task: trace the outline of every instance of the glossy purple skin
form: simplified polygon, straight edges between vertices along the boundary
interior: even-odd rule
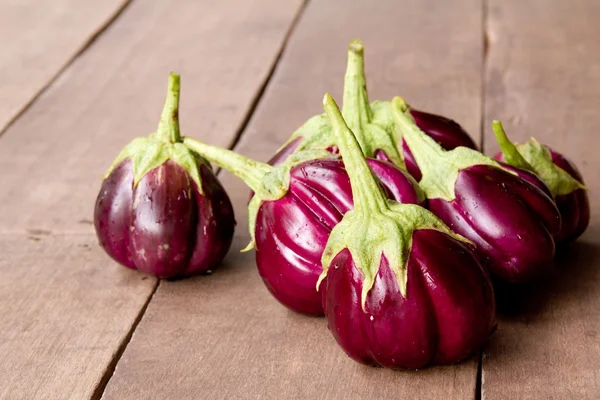
[[[555,201],[561,216],[562,222],[561,229],[555,236],[555,241],[560,244],[564,244],[575,240],[585,231],[589,223],[590,217],[590,209],[587,191],[583,189],[577,189],[569,194],[556,196]],[[574,164],[561,154],[556,152],[549,147],[553,163],[563,169],[579,182],[584,183],[582,175]],[[504,161],[503,153],[500,152],[495,155],[496,160]]]
[[[487,273],[470,250],[458,241],[443,233],[433,230],[419,230],[414,233],[412,247],[407,267],[408,276],[406,298],[401,294],[395,277],[386,259],[382,258],[379,271],[368,294],[364,312],[361,305],[362,274],[356,267],[348,250],[342,251],[335,257],[321,286],[327,288],[322,297],[329,328],[336,340],[350,357],[361,363],[396,369],[417,369],[432,364],[446,364],[460,361],[479,349],[493,331],[495,318],[495,301],[492,287]]]
[[[235,223],[232,205],[227,195],[210,168],[205,165],[199,166],[205,196],[200,194],[196,184],[184,168],[170,160],[144,175],[134,190],[133,185],[133,174],[131,160],[126,160],[117,166],[104,181],[96,201],[94,219],[96,231],[100,244],[111,257],[122,265],[162,278],[183,277],[206,272],[215,269],[222,260],[230,247]]]
[[[519,283],[531,280],[545,273],[549,268],[555,252],[553,236],[560,228],[560,215],[552,198],[540,188],[519,177],[495,167],[484,165],[476,165],[460,171],[455,186],[456,199],[449,202],[442,199],[430,199],[428,203],[429,209],[447,224],[454,231],[474,242],[483,265],[489,268],[492,274],[510,283]]]
[[[467,132],[456,122],[445,117],[412,109],[411,108],[410,112],[419,128],[442,146],[445,150],[451,150],[459,146],[477,149],[477,147]],[[294,152],[302,138],[297,138],[280,149],[269,161],[269,165],[277,165],[281,163],[290,155]],[[402,145],[402,149],[407,170],[418,182],[423,177],[406,143],[403,139]],[[392,162],[384,151],[379,149],[374,153],[374,158],[384,161]],[[333,146],[327,150],[336,150]],[[332,152],[337,154],[337,150]]]
[[[504,168],[518,175],[522,179],[537,187],[545,193],[548,197],[552,197],[551,192],[547,185],[534,173],[526,170],[509,165],[503,162],[503,160],[499,160]]]
[[[275,166],[279,165],[285,161],[291,154],[293,154],[303,137],[298,137],[292,141],[287,144],[276,153],[268,162],[268,164]]]
[[[258,211],[255,230],[256,248],[256,260],[259,272],[267,288],[278,301],[292,310],[301,313],[311,315],[322,315],[323,311],[320,296],[316,289],[316,283],[322,271],[321,257],[332,228],[341,221],[344,214],[353,208],[352,192],[348,176],[341,161],[337,160],[312,160],[300,164],[291,169],[290,191],[280,200],[263,202]],[[378,178],[388,197],[400,202],[417,204],[420,199],[413,180],[408,174],[385,162],[369,159],[368,162],[374,174]]]
[[[471,148],[477,150],[477,146],[469,135],[459,124],[452,120],[441,116],[420,111],[414,109],[410,109],[411,116],[413,117],[417,126],[425,133],[432,138],[446,150],[451,150],[460,146]],[[421,172],[405,140],[402,140],[402,149],[404,156],[404,160],[408,171],[417,181],[421,180],[422,176]]]

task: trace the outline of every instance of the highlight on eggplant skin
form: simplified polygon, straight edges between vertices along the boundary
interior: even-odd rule
[[[560,229],[560,217],[555,204],[545,192],[524,179],[492,166],[482,165],[474,165],[460,171],[455,186],[456,198],[451,201],[438,198],[428,199],[428,208],[444,221],[454,231],[466,237],[475,243],[475,251],[479,256],[482,264],[489,268],[494,276],[510,283],[522,283],[534,280],[546,274],[550,269],[555,252],[554,234]]]
[[[452,150],[460,146],[478,150],[477,146],[469,134],[456,122],[446,117],[413,109],[409,111],[416,124],[423,132],[434,140],[445,150]],[[417,182],[421,180],[422,176],[421,172],[415,160],[405,139],[402,139],[402,148],[405,165],[408,172],[414,177]]]
[[[182,167],[170,160],[146,174],[134,190],[131,161],[127,160],[121,163],[103,183],[96,202],[94,220],[99,243],[113,259],[123,265],[162,278],[186,277],[215,270],[228,251],[232,240],[235,222],[232,205],[227,195],[209,167],[205,164],[200,167],[204,189],[204,195],[200,193],[196,185]]]
[[[360,301],[363,282],[361,275],[347,249],[340,253],[333,259],[326,278],[322,281],[322,297],[329,328],[335,339],[351,358],[363,364],[396,369],[418,369],[431,365],[456,363],[466,358],[482,347],[495,328],[495,303],[494,292],[488,274],[468,247],[448,235],[432,229],[422,229],[414,232],[407,269],[408,273],[406,296],[402,296],[398,287],[398,283],[385,257],[381,257],[381,264],[363,309]]]
[[[341,158],[326,150],[306,150],[294,153],[279,165],[274,166],[244,157],[229,150],[206,144],[191,138],[185,138],[185,145],[212,162],[237,176],[247,184],[254,193],[248,208],[250,234],[253,240],[252,245],[256,250],[256,262],[258,271],[265,285],[274,298],[292,311],[308,315],[319,316],[323,315],[321,295],[315,288],[322,271],[321,257],[331,231],[340,221],[345,213],[353,208],[353,196],[348,176]],[[406,172],[387,162],[369,158],[368,163],[387,197],[403,203],[424,204],[424,197],[414,179]]]
[[[315,291],[316,282],[322,272],[321,257],[331,230],[342,218],[345,213],[354,207],[348,177],[340,160],[316,160],[299,164],[290,171],[290,185],[288,194],[278,200],[263,203],[258,212],[256,224],[256,261],[259,272],[265,284],[273,296],[283,304],[294,311],[310,315],[323,315],[323,311],[320,294]],[[413,181],[407,174],[390,164],[371,159],[369,163],[388,197],[406,203],[423,203]]]
[[[536,185],[533,177],[522,178],[513,171],[505,168],[497,161],[471,149],[460,147],[447,151],[420,130],[408,112],[410,108],[402,98],[396,97],[392,102],[393,115],[422,172],[422,178],[419,184],[428,198],[428,208],[453,230],[476,244],[475,250],[482,262],[495,277],[510,283],[523,283],[537,279],[551,270],[555,251],[554,236],[561,230],[561,216],[545,185]]]
[[[421,173],[400,131],[396,129],[390,111],[389,101],[369,101],[364,64],[364,44],[359,40],[352,40],[348,47],[347,67],[344,82],[344,90],[342,114],[353,131],[366,157],[389,162],[407,170],[418,182],[421,178]],[[271,165],[279,165],[295,152],[310,149],[326,149],[337,154],[329,120],[324,113],[312,117],[302,125],[268,162]],[[460,146],[477,149],[476,144],[466,131],[456,122],[442,116],[411,108],[410,112],[420,129],[441,145],[445,149],[450,150]]]
[[[230,199],[205,160],[183,147],[179,131],[178,118],[179,76],[171,73],[166,104],[157,131],[149,136],[135,139],[125,147],[105,177],[95,204],[94,215],[94,225],[100,245],[114,260],[123,265],[162,278],[184,277],[208,272],[217,268],[229,249],[233,236],[235,221]]]
[[[569,194],[556,196],[555,201],[561,214],[563,223],[561,231],[556,238],[557,242],[564,243],[572,242],[581,236],[586,230],[590,221],[590,204],[587,189],[579,188]],[[576,180],[584,184],[583,176],[573,162],[561,154],[548,147],[551,154],[553,163],[571,175]]]
[[[561,229],[555,235],[555,241],[559,244],[565,244],[573,241],[583,234],[589,224],[590,216],[590,208],[588,194],[581,174],[573,162],[560,153],[532,138],[528,142],[521,144],[514,144],[508,138],[500,121],[493,121],[492,125],[497,140],[502,150],[496,154],[494,158],[514,166],[520,167],[519,176],[523,176],[524,173],[536,173],[549,189],[551,195],[554,199],[561,215],[562,223]]]
[[[322,299],[329,329],[338,343],[351,358],[361,363],[395,369],[418,369],[430,365],[456,363],[481,348],[495,328],[495,302],[493,290],[488,274],[471,251],[466,239],[453,232],[438,218],[423,207],[386,200],[374,179],[353,135],[346,125],[332,98],[326,94],[324,105],[335,127],[336,135],[351,183],[355,206],[332,231],[323,255],[323,273],[318,287],[322,289]]]

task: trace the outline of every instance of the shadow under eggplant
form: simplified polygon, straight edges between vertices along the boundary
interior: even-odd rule
[[[600,272],[593,264],[600,258],[600,244],[591,242],[585,239],[596,237],[596,232],[588,232],[583,239],[558,248],[549,273],[535,282],[519,285],[515,285],[498,281],[494,281],[497,305],[497,312],[499,316],[508,319],[535,319],[536,315],[541,315],[549,306],[550,301],[553,308],[560,307],[562,297],[566,295],[572,295],[583,287],[588,282],[598,280],[597,276]]]

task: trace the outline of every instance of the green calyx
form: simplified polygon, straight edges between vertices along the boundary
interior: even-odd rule
[[[372,173],[351,130],[347,126],[336,104],[328,93],[323,100],[325,110],[331,121],[333,129],[351,183],[354,202],[354,209],[346,213],[340,223],[335,226],[331,233],[322,257],[323,272],[317,284],[317,288],[326,276],[333,260],[342,251],[347,249],[352,256],[355,265],[361,272],[363,277],[361,303],[364,311],[367,296],[373,285],[383,257],[387,260],[392,271],[397,280],[401,294],[406,297],[407,287],[407,266],[411,248],[413,233],[420,229],[435,229],[464,242],[468,240],[454,233],[436,216],[424,208],[417,205],[399,203],[385,198]]]
[[[160,166],[168,160],[172,160],[184,168],[196,183],[199,191],[203,195],[203,191],[198,164],[206,163],[202,158],[192,152],[181,143],[178,114],[180,91],[180,76],[172,72],[169,77],[168,92],[157,130],[148,136],[136,138],[126,145],[107,171],[104,178],[106,179],[115,168],[124,160],[129,159],[132,164],[134,180],[133,187],[135,188],[146,173]]]
[[[316,159],[335,158],[335,156],[325,150],[307,150],[294,153],[278,166],[272,166],[268,164],[253,160],[227,149],[211,146],[186,136],[182,141],[186,147],[197,153],[206,159],[225,169],[241,179],[255,192],[248,206],[248,224],[251,241],[243,251],[248,251],[254,248],[256,219],[261,204],[265,201],[275,201],[285,196],[289,192],[290,172],[293,167],[305,161]]]
[[[515,174],[505,169],[496,161],[475,150],[464,147],[458,147],[450,151],[445,150],[433,139],[420,130],[409,112],[409,105],[400,97],[395,97],[391,103],[391,107],[394,120],[401,131],[422,173],[422,178],[419,185],[425,193],[426,197],[430,199],[440,198],[449,201],[455,200],[455,184],[460,170],[476,165],[488,165],[502,169],[510,173]]]
[[[388,102],[376,101],[370,104],[368,98],[364,66],[364,46],[360,40],[352,40],[349,45],[347,67],[344,84],[344,93],[342,114],[355,135],[364,155],[368,157],[373,157],[378,149],[383,150],[394,164],[405,169],[405,164],[394,138],[396,128],[392,118]],[[331,123],[326,114],[321,114],[312,117],[294,133],[284,146],[300,137],[301,139],[296,151],[308,149],[325,149],[335,144]]]
[[[569,194],[576,190],[581,189],[587,190],[584,184],[576,179],[553,162],[551,154],[548,148],[540,143],[534,137],[524,144],[514,145],[508,138],[502,126],[501,122],[495,120],[493,123],[493,130],[502,152],[507,163],[513,166],[531,171],[540,177],[548,186],[553,196]]]

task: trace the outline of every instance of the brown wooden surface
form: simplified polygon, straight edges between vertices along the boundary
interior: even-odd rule
[[[240,254],[248,239],[245,207],[249,190],[236,178],[223,173],[221,180],[232,197],[238,217],[236,240],[222,267],[209,277],[201,277],[181,282],[162,282],[123,356],[105,392],[105,399],[174,398],[180,399],[261,398],[283,399],[304,398],[352,399],[383,398],[429,398],[462,399],[475,397],[477,357],[456,366],[413,372],[398,372],[362,366],[349,359],[337,345],[328,331],[325,319],[300,316],[286,310],[269,295],[256,271],[253,252]],[[482,47],[480,3],[468,0],[441,7],[439,2],[415,0],[367,2],[311,1],[298,23],[272,79],[236,151],[265,161],[309,115],[322,112],[321,100],[325,91],[330,91],[340,100],[348,41],[357,36],[365,41],[369,83],[373,98],[388,98],[399,93],[428,109],[446,113],[464,121],[466,126],[476,131],[479,125],[481,61]]]
[[[589,229],[580,240],[559,255],[555,274],[545,281],[506,295],[505,305],[497,333],[488,346],[483,363],[483,394],[485,399],[599,399],[600,395],[600,223],[598,196],[600,189],[600,160],[597,153],[600,140],[598,135],[600,98],[600,3],[594,0],[560,1],[543,1],[493,0],[489,9],[489,33],[491,38],[487,76],[486,111],[487,150],[497,150],[489,124],[494,118],[503,120],[508,134],[514,139],[523,142],[533,135],[572,158],[580,168],[590,190],[592,220]]]
[[[243,5],[232,2],[181,2],[176,8],[161,0],[133,2],[107,30],[0,138],[0,275],[0,395],[1,399],[81,399],[100,396],[132,327],[155,288],[156,279],[119,268],[98,247],[90,220],[101,177],[123,145],[136,136],[145,135],[155,129],[164,100],[169,69],[183,74],[182,114],[192,116],[182,121],[182,130],[222,145],[230,144],[269,73],[291,25],[302,3],[265,0]],[[237,12],[229,14],[235,4]]]
[[[125,335],[154,287],[155,280],[126,269],[109,266],[106,256],[92,235],[41,235],[35,239],[30,235],[1,234],[0,239],[0,364],[0,399],[85,399],[91,396]]]
[[[449,3],[433,0],[311,0],[303,12],[303,0],[207,1],[133,0],[115,20],[110,17],[130,1],[26,0],[0,3],[0,133],[15,114],[16,118],[0,138],[0,399],[133,399],[274,398],[591,399],[600,398],[600,252],[600,218],[593,213],[600,188],[600,162],[596,156],[600,79],[600,3],[594,0],[457,0]],[[400,94],[417,107],[456,118],[477,139],[484,121],[487,152],[496,150],[489,127],[492,118],[502,119],[510,136],[522,142],[532,134],[576,160],[586,178],[592,201],[592,224],[581,240],[558,255],[555,274],[535,285],[501,292],[499,327],[485,349],[480,377],[477,355],[459,365],[413,372],[396,372],[361,366],[347,358],[331,337],[322,318],[307,318],[288,311],[270,297],[256,272],[253,253],[238,253],[248,240],[245,206],[248,192],[242,183],[227,173],[219,175],[235,204],[238,226],[234,243],[223,265],[213,275],[172,282],[158,280],[115,266],[97,245],[90,218],[102,174],[124,144],[134,137],[147,134],[156,127],[170,69],[182,73],[182,132],[216,145],[229,146],[257,159],[265,160],[308,116],[321,112],[321,96],[328,90],[340,101],[348,40],[358,37],[365,41],[368,81],[372,100]],[[262,87],[278,64],[264,92]]]
[[[182,133],[226,146],[232,141],[256,94],[268,74],[302,0],[282,3],[276,0],[260,0],[255,3],[230,1],[182,2],[175,7],[170,3],[159,0],[134,1],[95,44],[66,71],[50,90],[42,95],[31,109],[4,134],[0,143],[0,170],[14,170],[14,174],[0,174],[0,231],[22,231],[27,228],[64,232],[93,232],[89,221],[101,178],[123,146],[134,137],[148,134],[156,128],[164,100],[169,70],[182,74]],[[237,13],[228,12],[235,4]]]
[[[92,38],[127,4],[129,0],[114,0],[92,1],[62,0],[44,1],[36,0],[0,1],[0,132],[46,86],[77,53],[81,51]]]

